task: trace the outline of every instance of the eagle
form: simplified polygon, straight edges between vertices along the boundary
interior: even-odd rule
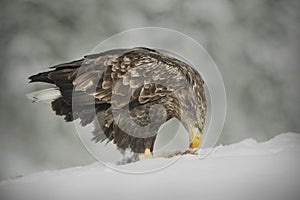
[[[189,133],[189,149],[196,149],[199,145],[205,124],[206,108],[206,100],[203,80],[198,71],[185,62],[161,50],[141,47],[122,49],[114,49],[94,54],[86,55],[81,59],[53,66],[48,71],[35,74],[29,77],[30,82],[40,82],[52,84],[51,88],[30,93],[28,97],[34,101],[47,101],[51,103],[52,110],[58,115],[64,117],[65,121],[69,122],[79,119],[81,126],[94,123],[93,142],[113,142],[121,152],[129,151],[137,155],[149,157],[153,154],[153,148],[160,127],[170,119],[177,118]]]

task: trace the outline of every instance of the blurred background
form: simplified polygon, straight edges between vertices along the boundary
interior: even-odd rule
[[[39,0],[1,0],[0,5],[1,34],[0,101],[0,179],[12,178],[43,170],[59,169],[74,166],[85,165],[94,161],[81,144],[73,125],[64,122],[62,118],[55,116],[47,104],[31,104],[25,94],[41,87],[37,85],[29,85],[27,77],[32,74],[46,70],[49,66],[79,58],[88,53],[100,42],[114,34],[132,28],[148,26],[158,26],[177,30],[192,37],[206,49],[218,66],[223,78],[227,94],[227,116],[224,128],[218,144],[230,144],[248,138],[253,138],[259,141],[265,141],[283,132],[300,132],[300,61],[299,57],[300,19],[300,0],[254,0],[250,1],[230,0],[197,1],[189,0],[114,1],[92,0],[83,1],[63,0],[44,1]]]

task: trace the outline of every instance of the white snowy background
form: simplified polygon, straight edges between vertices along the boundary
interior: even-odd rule
[[[300,69],[299,51],[300,25],[300,1],[296,0],[216,0],[208,1],[186,0],[153,0],[149,1],[127,0],[122,1],[90,0],[85,1],[61,0],[46,1],[40,0],[0,0],[0,7],[0,56],[1,60],[0,75],[0,168],[0,196],[12,199],[49,199],[73,197],[77,200],[84,196],[92,198],[100,197],[141,197],[145,198],[168,197],[179,197],[215,199],[219,197],[223,199],[299,199],[299,143],[299,136],[292,133],[276,136],[285,132],[293,132],[300,133],[300,83],[299,79]],[[66,124],[61,118],[54,115],[48,105],[30,103],[24,94],[46,86],[28,85],[27,77],[48,67],[63,62],[80,58],[89,52],[100,42],[114,34],[127,29],[146,26],[156,26],[174,29],[187,34],[203,45],[218,66],[223,77],[227,94],[227,118],[221,137],[218,141],[218,146],[210,156],[203,160],[199,160],[194,156],[184,156],[167,169],[144,175],[132,175],[116,172],[97,164],[90,164],[96,162],[81,144],[73,124]],[[139,169],[147,166],[158,165],[165,161],[162,157],[126,166]],[[182,135],[174,142],[173,151],[176,147],[182,149],[186,144],[188,135]],[[165,134],[159,136],[158,145],[167,143],[174,136]],[[170,127],[167,132],[172,133]],[[72,168],[78,166],[86,167]],[[30,175],[37,172],[42,173]]]

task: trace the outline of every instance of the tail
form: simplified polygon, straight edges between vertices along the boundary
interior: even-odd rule
[[[26,93],[27,98],[33,101],[33,102],[37,102],[50,103],[54,100],[59,99],[57,98],[61,97],[61,93],[58,88],[47,88],[49,89],[40,90],[27,94]]]

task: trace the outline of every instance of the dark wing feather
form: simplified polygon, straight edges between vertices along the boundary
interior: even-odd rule
[[[125,52],[127,50],[120,50],[116,51],[110,51],[99,54],[97,58],[93,55],[87,56],[83,59],[78,60],[53,66],[51,71],[43,72],[29,77],[30,82],[44,82],[54,84],[58,87],[61,92],[62,97],[57,99],[52,102],[52,108],[57,115],[65,116],[65,121],[71,121],[80,118],[81,120],[81,124],[85,125],[92,122],[95,118],[94,113],[95,106],[94,105],[95,101],[94,96],[88,93],[88,84],[92,83],[94,85],[98,85],[94,82],[94,77],[96,77],[100,74],[101,70],[106,68],[107,63],[106,61],[111,59],[112,56],[115,56],[111,53],[121,52]],[[96,106],[98,110],[107,109],[109,106],[108,102],[96,100],[97,105]],[[75,80],[81,81],[79,86],[74,85]],[[76,112],[72,111],[73,104],[76,104]],[[75,91],[74,87],[78,87]]]

